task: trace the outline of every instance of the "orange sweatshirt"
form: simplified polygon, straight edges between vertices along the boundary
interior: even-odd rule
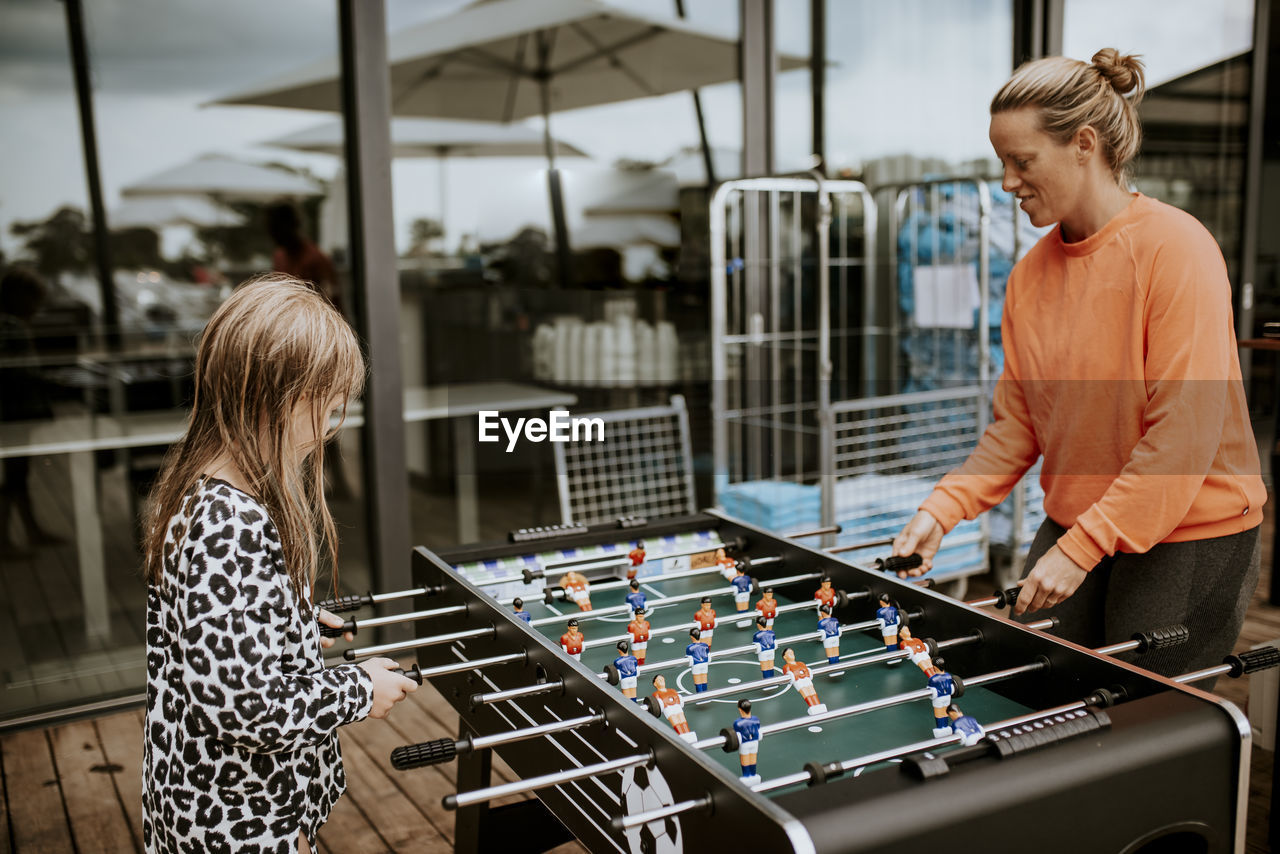
[[[1077,565],[1090,570],[1107,554],[1145,552],[1158,543],[1197,540],[1241,532],[1261,524],[1265,490],[1243,390],[1226,267],[1216,241],[1195,218],[1173,207],[1139,194],[1100,231],[1077,243],[1064,243],[1058,228],[1046,235],[1014,268],[1008,281],[1002,326],[1006,367],[995,388],[993,420],[966,463],[943,478],[921,507],[936,517],[946,531],[999,503],[1042,453],[1046,514],[1068,530],[1056,543]]]

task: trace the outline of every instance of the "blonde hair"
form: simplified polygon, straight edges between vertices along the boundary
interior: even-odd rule
[[[181,513],[190,491],[211,465],[224,455],[244,477],[253,496],[265,507],[281,541],[285,567],[294,591],[301,597],[311,594],[323,551],[334,563],[334,585],[336,590],[337,532],[323,495],[322,440],[307,448],[295,448],[290,428],[299,405],[308,405],[316,435],[329,440],[338,428],[329,429],[328,403],[338,396],[345,419],[347,402],[363,390],[366,368],[356,336],[344,318],[320,295],[298,279],[282,274],[267,274],[247,281],[215,311],[202,333],[196,355],[194,398],[185,436],[170,448],[150,497],[144,527],[144,571],[147,582],[162,585],[170,554],[166,553],[166,534],[173,518]],[[181,533],[168,544],[169,551],[181,544]]]
[[[1026,107],[1038,108],[1042,130],[1061,144],[1069,142],[1080,128],[1090,125],[1097,132],[1103,153],[1118,183],[1127,184],[1129,166],[1139,149],[1141,141],[1141,125],[1136,109],[1145,89],[1144,66],[1138,55],[1122,55],[1112,47],[1094,53],[1091,64],[1065,57],[1048,57],[1023,64],[994,96],[990,106],[991,115]]]

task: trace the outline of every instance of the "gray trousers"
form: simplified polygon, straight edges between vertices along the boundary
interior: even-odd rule
[[[1258,581],[1260,565],[1260,526],[1240,533],[1194,541],[1158,544],[1144,554],[1121,553],[1102,559],[1072,596],[1055,607],[1022,616],[1023,622],[1056,616],[1060,622],[1053,635],[1090,648],[1127,641],[1135,633],[1183,623],[1189,631],[1189,643],[1140,655],[1122,654],[1119,658],[1166,676],[1174,676],[1222,663],[1222,658],[1233,650]],[[1023,572],[1024,577],[1065,532],[1065,528],[1046,518],[1033,540]],[[1196,685],[1208,691],[1212,683],[1203,681]]]

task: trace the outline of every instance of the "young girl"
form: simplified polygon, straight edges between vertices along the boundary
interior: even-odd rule
[[[194,400],[187,434],[171,449],[152,495],[146,522],[145,573],[148,584],[147,643],[148,690],[144,758],[144,843],[147,851],[310,851],[320,828],[345,785],[336,728],[369,716],[382,717],[417,684],[391,671],[397,663],[385,658],[325,668],[317,621],[340,627],[340,618],[312,606],[312,591],[322,554],[336,560],[336,530],[325,503],[319,451],[333,432],[328,423],[363,386],[364,366],[357,342],[346,322],[325,299],[295,279],[277,274],[247,282],[218,309],[203,332],[196,359]]]

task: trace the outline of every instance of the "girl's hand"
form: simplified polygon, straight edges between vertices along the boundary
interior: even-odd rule
[[[1088,572],[1077,565],[1055,545],[1039,559],[1029,575],[1018,583],[1022,589],[1013,610],[1014,615],[1019,616],[1027,612],[1034,612],[1043,608],[1056,606],[1073,594],[1088,576]]]
[[[919,510],[893,541],[892,552],[894,556],[908,556],[919,553],[922,558],[922,563],[919,567],[897,573],[900,578],[922,575],[932,568],[932,560],[938,551],[943,534],[942,525],[927,511]]]
[[[324,625],[333,628],[339,628],[343,626],[345,621],[339,616],[332,613],[322,607],[319,611],[318,621]],[[321,646],[326,649],[335,645],[337,639],[322,636],[320,640]],[[355,641],[353,632],[344,632],[343,639],[349,642]]]
[[[381,719],[387,717],[392,707],[406,697],[407,693],[417,690],[418,684],[413,680],[391,671],[399,667],[398,663],[388,658],[379,658],[367,659],[358,665],[369,674],[373,684],[373,703],[369,717]]]

